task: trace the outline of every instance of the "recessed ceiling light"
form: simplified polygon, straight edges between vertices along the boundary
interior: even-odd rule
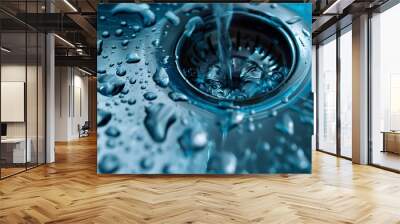
[[[84,73],[90,76],[94,75],[93,74],[85,70],[78,67],[78,71],[79,70]]]
[[[60,36],[56,34],[53,35],[63,42],[73,48],[75,48],[77,47],[70,42]]]
[[[67,4],[74,12],[78,12],[78,10],[67,0],[63,0],[65,4]]]
[[[3,51],[7,53],[10,53],[12,51],[4,47],[1,47],[1,49],[0,47],[1,51]]]

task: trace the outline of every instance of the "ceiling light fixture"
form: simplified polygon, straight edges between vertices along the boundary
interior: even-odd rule
[[[3,51],[7,53],[10,53],[12,51],[6,48],[2,47],[0,48],[2,52]]]
[[[73,48],[75,48],[77,47],[70,42],[60,36],[56,34],[53,35],[63,42]]]
[[[63,0],[65,4],[69,6],[74,12],[78,12],[78,10],[67,0]]]

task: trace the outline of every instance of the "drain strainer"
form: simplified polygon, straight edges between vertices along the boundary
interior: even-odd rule
[[[205,17],[200,20],[200,17],[194,17],[188,21],[189,24],[198,21],[196,26],[189,26],[192,32],[188,35],[187,29],[182,35],[178,42],[175,53],[177,65],[181,76],[191,88],[201,96],[212,101],[231,101],[238,105],[251,104],[269,97],[277,92],[285,82],[289,79],[295,64],[296,56],[295,52],[296,48],[287,32],[276,22],[250,13],[237,11],[233,13],[229,33],[231,41],[231,48],[229,52],[231,56],[232,80],[230,83],[218,57],[218,32],[216,26],[215,17],[211,15]]]

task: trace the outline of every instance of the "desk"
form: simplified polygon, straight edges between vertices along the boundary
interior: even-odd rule
[[[383,152],[390,152],[398,154],[400,154],[400,132],[398,131],[385,131],[387,132],[382,132],[383,134]]]
[[[1,139],[1,143],[2,157],[6,159],[7,162],[12,163],[20,163],[31,162],[31,145],[32,143],[30,138],[26,139],[28,143],[25,152],[25,138],[4,138],[6,139]],[[2,155],[5,154],[5,156]]]

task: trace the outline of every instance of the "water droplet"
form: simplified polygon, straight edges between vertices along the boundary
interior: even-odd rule
[[[99,69],[98,68],[97,73],[101,74],[105,74],[106,72],[106,70],[104,69]]]
[[[132,77],[129,79],[129,83],[131,84],[135,84],[137,82],[136,78]]]
[[[157,142],[163,142],[167,136],[168,130],[173,124],[176,120],[176,116],[172,106],[167,105],[161,103],[155,104],[145,107],[146,116],[144,122],[146,128],[153,140]]]
[[[174,25],[176,26],[179,25],[180,21],[180,19],[174,12],[170,11],[168,11],[165,15],[169,22],[170,22]]]
[[[118,37],[122,35],[123,34],[123,30],[122,29],[119,29],[115,30],[115,35]]]
[[[165,69],[163,68],[158,69],[153,76],[153,79],[156,84],[163,88],[167,87],[169,83],[169,77]]]
[[[122,95],[127,95],[129,92],[129,87],[128,89],[126,85],[125,87],[121,92],[121,94],[124,94],[119,96],[121,97],[125,97]]]
[[[282,103],[286,103],[285,104],[289,102],[289,97],[285,96],[287,97],[283,97],[282,102]]]
[[[122,27],[126,27],[127,26],[127,22],[125,21],[121,21],[120,24]]]
[[[307,37],[310,37],[310,32],[308,32],[304,27],[302,30],[303,34]]]
[[[271,149],[271,147],[269,143],[267,142],[263,142],[260,147],[260,150],[264,152],[269,152]]]
[[[154,165],[154,161],[153,159],[149,157],[147,157],[143,158],[140,162],[140,165],[143,170],[147,170],[151,169]]]
[[[140,56],[139,58],[138,54],[134,53],[131,53],[127,55],[127,59],[126,62],[129,63],[136,63],[140,61]]]
[[[119,129],[113,126],[111,126],[107,128],[105,132],[106,135],[110,137],[115,137],[113,138],[120,136],[120,132]]]
[[[245,116],[245,115],[243,112],[235,111],[228,114],[228,115],[224,117],[222,121],[219,122],[219,124],[223,130],[223,131],[227,131],[232,129],[237,126],[244,120]]]
[[[171,100],[172,98],[172,100],[177,102],[178,101],[188,101],[188,97],[184,94],[179,92],[170,92],[168,95]]]
[[[301,17],[295,16],[285,22],[289,23],[287,24],[294,24],[300,21],[301,21]]]
[[[104,16],[100,16],[99,19],[104,21],[105,19],[106,21],[106,17]]]
[[[127,46],[129,44],[129,40],[126,39],[122,41],[121,44],[123,46]]]
[[[143,20],[143,24],[146,26],[150,26],[154,24],[155,22],[155,14],[150,10],[150,6],[147,4],[142,4],[136,3],[138,4],[126,3],[120,3],[116,5],[115,5],[111,12],[113,16],[122,13],[139,13],[141,17]]]
[[[219,151],[211,156],[210,160],[208,161],[207,170],[209,173],[224,174],[230,174],[235,173],[237,164],[237,159],[235,155],[233,153],[224,151]]]
[[[106,96],[114,96],[120,93],[123,89],[125,85],[125,82],[116,76],[110,75],[101,75],[98,79],[97,91],[103,95]]]
[[[168,164],[164,166],[162,170],[163,173],[167,174],[171,174],[178,173],[180,172],[179,168],[175,165],[171,164]]]
[[[102,36],[104,38],[108,38],[110,35],[111,34],[107,31],[103,31]]]
[[[137,33],[138,32],[142,29],[141,28],[139,25],[136,25],[132,27],[133,31]]]
[[[152,41],[152,45],[155,47],[159,47],[160,43],[160,40],[158,39],[154,39],[156,40]]]
[[[276,129],[280,131],[285,134],[292,135],[294,134],[294,124],[293,120],[289,114],[284,114],[281,121],[275,125]]]
[[[136,99],[132,98],[128,100],[128,104],[131,105],[137,104],[136,103]]]
[[[185,130],[178,140],[180,146],[185,156],[192,156],[192,154],[197,152],[205,148],[208,142],[208,136],[206,132],[202,130],[194,129],[190,128]]]
[[[170,56],[165,56],[162,61],[163,64],[166,65],[168,63],[169,57]]]
[[[98,109],[97,112],[97,125],[98,127],[102,127],[108,124],[108,123],[111,119],[112,118],[112,114],[111,113],[101,109]]]
[[[98,40],[97,43],[97,55],[101,55],[103,48],[103,40]]]
[[[153,92],[146,92],[143,96],[146,100],[151,101],[155,100],[157,97],[157,95]]]
[[[116,74],[119,76],[123,76],[126,75],[126,68],[125,70],[122,66],[118,66],[116,70]]]
[[[106,145],[108,149],[112,149],[115,148],[117,143],[116,142],[114,139],[109,139],[106,141]]]
[[[117,172],[120,168],[120,162],[117,156],[113,154],[106,154],[105,156],[104,154],[99,163],[98,170],[99,168],[99,173],[107,174],[108,173],[113,173]]]
[[[248,129],[250,132],[254,132],[256,128],[255,124],[252,122],[250,122],[248,128]]]

